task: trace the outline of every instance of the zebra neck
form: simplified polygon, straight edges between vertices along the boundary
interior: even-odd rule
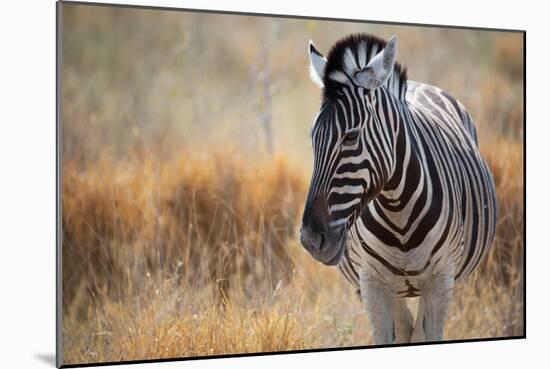
[[[423,153],[414,139],[407,121],[407,113],[401,115],[397,129],[395,144],[394,167],[389,180],[385,182],[382,190],[368,205],[361,217],[365,225],[370,229],[377,229],[375,224],[384,224],[392,233],[396,243],[402,245],[408,245],[413,234],[422,233],[429,229],[430,225],[425,218],[431,208],[439,208],[439,196],[435,195],[436,190],[429,179],[429,174],[424,164]]]
[[[389,178],[384,185],[380,193],[375,200],[382,206],[390,210],[397,211],[402,209],[412,201],[415,202],[420,196],[425,195],[429,188],[426,178],[426,174],[422,161],[421,153],[418,146],[414,140],[410,130],[410,126],[413,122],[412,116],[405,105],[400,104],[400,111],[395,110],[395,116],[393,120],[395,123],[394,131],[395,133],[393,167]]]

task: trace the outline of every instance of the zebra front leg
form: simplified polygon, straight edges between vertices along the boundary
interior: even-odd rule
[[[391,293],[381,282],[365,273],[362,273],[360,281],[361,296],[366,309],[370,326],[373,333],[374,343],[377,345],[393,343],[394,333],[393,310],[394,299]]]
[[[394,343],[410,343],[411,337],[413,330],[413,318],[411,313],[407,305],[405,298],[396,298],[394,301]]]
[[[426,337],[424,329],[424,309],[423,305],[424,303],[422,297],[421,297],[418,302],[417,314],[416,315],[415,325],[412,333],[410,342],[414,343],[415,342],[426,342]]]
[[[447,274],[442,274],[435,276],[427,283],[423,289],[419,304],[417,317],[415,327],[411,338],[411,342],[435,341],[439,341],[443,339],[444,328],[449,304],[452,298],[454,285],[454,278],[452,273]]]

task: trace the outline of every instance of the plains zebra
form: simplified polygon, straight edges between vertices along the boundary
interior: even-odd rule
[[[440,88],[407,80],[406,69],[396,62],[398,38],[393,36],[388,42],[367,34],[357,34],[340,40],[332,47],[326,59],[310,42],[309,49],[311,78],[323,88],[322,104],[311,131],[314,155],[313,173],[303,215],[300,239],[302,244],[314,258],[327,265],[336,265],[348,280],[358,288],[365,306],[376,344],[442,340],[444,325],[455,282],[469,275],[487,253],[495,233],[497,208],[493,178],[478,149],[476,131],[471,117],[462,104]],[[405,298],[420,296],[416,323],[405,302]]]

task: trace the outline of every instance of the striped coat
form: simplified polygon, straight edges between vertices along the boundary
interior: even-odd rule
[[[396,159],[396,172],[401,174],[388,181],[381,193],[371,200],[349,231],[346,251],[338,266],[347,279],[359,288],[358,271],[362,263],[366,263],[401,296],[417,296],[418,284],[450,263],[454,264],[455,278],[460,280],[469,275],[484,257],[493,239],[496,225],[496,202],[494,185],[491,173],[479,153],[475,128],[471,117],[460,103],[439,88],[415,82],[408,82],[405,104],[395,100],[387,91],[379,90],[380,105],[391,103],[399,105],[405,118],[402,123],[402,131],[398,133],[398,145],[404,148]],[[390,119],[380,106],[382,121]]]
[[[314,157],[314,170],[302,221],[301,242],[313,257],[328,265],[336,265],[346,278],[359,289],[366,306],[377,343],[402,342],[442,339],[447,308],[455,282],[468,276],[486,255],[495,234],[497,210],[495,187],[490,170],[480,155],[474,123],[464,106],[446,92],[436,87],[407,80],[406,69],[396,62],[397,37],[386,42],[373,36],[363,34],[350,36],[338,42],[325,58],[310,44],[311,72],[314,81],[323,87],[323,100],[312,130]],[[401,298],[421,296],[420,309],[415,323]]]

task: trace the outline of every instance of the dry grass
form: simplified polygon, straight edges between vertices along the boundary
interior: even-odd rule
[[[66,307],[82,287],[88,292],[82,296],[103,292],[116,299],[127,294],[140,294],[146,272],[157,273],[164,272],[175,273],[179,282],[200,287],[206,283],[217,283],[222,290],[227,289],[231,276],[237,274],[248,279],[241,281],[247,285],[278,279],[291,268],[285,245],[294,234],[295,222],[306,183],[283,159],[275,159],[267,166],[246,166],[244,159],[228,152],[209,158],[196,159],[184,154],[174,160],[155,166],[151,159],[134,157],[127,162],[116,164],[105,158],[82,171],[68,163],[64,167],[63,194],[64,293]],[[114,289],[112,281],[122,281]]]
[[[63,222],[64,230],[64,349],[66,363],[108,361],[328,347],[371,344],[369,328],[357,297],[335,270],[319,265],[303,251],[296,240],[296,227],[308,179],[285,158],[265,159],[261,166],[250,165],[238,154],[225,153],[202,159],[183,154],[164,164],[155,165],[149,160],[137,157],[116,164],[106,157],[82,171],[68,161],[64,168]],[[494,171],[499,200],[500,216],[496,240],[488,257],[480,269],[458,288],[450,311],[446,334],[449,339],[520,335],[523,330],[522,282],[523,224],[523,201],[521,145],[502,140],[482,143],[487,158]]]

